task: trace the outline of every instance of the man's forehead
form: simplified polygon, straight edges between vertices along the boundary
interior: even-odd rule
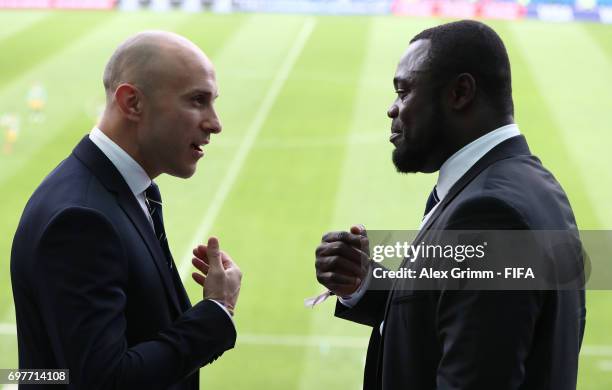
[[[431,41],[427,39],[421,39],[410,44],[401,58],[396,71],[396,79],[406,79],[410,77],[410,73],[413,72],[426,71],[429,67],[429,52],[431,45]]]
[[[187,89],[193,94],[207,94],[214,98],[218,96],[219,93],[218,88],[216,81],[212,78],[205,78],[203,79],[190,80],[190,84],[186,85]]]
[[[214,74],[201,72],[197,73],[194,72],[189,74],[185,74],[176,78],[174,86],[179,90],[181,94],[189,94],[193,95],[200,94],[207,94],[214,98],[218,95],[218,86]]]
[[[202,53],[194,53],[196,52],[178,57],[172,58],[173,64],[165,68],[166,75],[173,79],[176,85],[181,89],[190,88],[196,88],[208,91],[214,95],[216,92],[216,76],[214,67],[211,61]]]

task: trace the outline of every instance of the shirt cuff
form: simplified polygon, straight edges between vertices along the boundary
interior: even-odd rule
[[[363,296],[367,290],[370,283],[372,277],[371,268],[371,262],[367,270],[367,275],[360,285],[357,290],[348,296],[344,297],[338,297],[341,304],[350,308],[354,307],[360,300]]]
[[[235,330],[236,330],[235,324],[232,316],[225,306],[220,302],[216,300],[212,299],[207,299],[215,303],[227,314],[233,325]]]

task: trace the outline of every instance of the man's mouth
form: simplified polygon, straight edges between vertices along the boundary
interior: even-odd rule
[[[392,131],[392,132],[389,139],[390,142],[395,144],[397,140],[398,141],[401,138],[402,134],[403,133],[399,132]]]
[[[193,143],[191,144],[191,148],[197,151],[202,152],[201,146],[197,144]]]

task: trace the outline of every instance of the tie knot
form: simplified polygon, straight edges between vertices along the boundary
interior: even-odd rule
[[[145,190],[145,196],[149,202],[153,202],[156,206],[157,205],[161,206],[162,204],[161,195],[158,187],[156,183],[152,182],[150,186]]]
[[[434,186],[427,200],[424,216],[426,216],[435,206],[440,200],[437,194],[437,190],[436,186]]]

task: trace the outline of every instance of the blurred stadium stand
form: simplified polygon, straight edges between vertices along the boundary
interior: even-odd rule
[[[267,12],[321,14],[389,14],[410,16],[464,18],[509,19],[535,18],[542,20],[562,22],[582,20],[606,23],[612,23],[612,0],[0,0],[0,8],[49,9],[116,9],[124,11],[135,11],[145,9],[162,12],[176,9],[191,12],[211,11],[220,13],[231,12]]]

